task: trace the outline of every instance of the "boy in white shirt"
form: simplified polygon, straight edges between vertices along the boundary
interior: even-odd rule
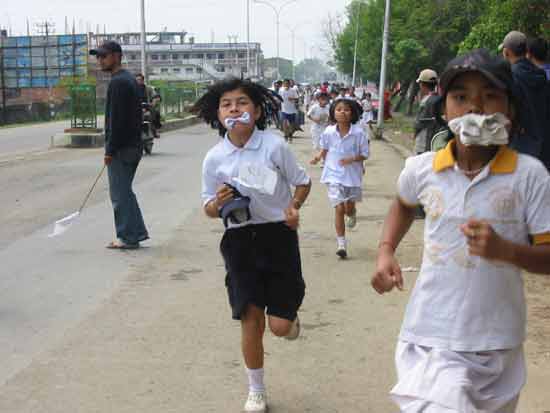
[[[310,107],[307,116],[313,123],[311,127],[312,143],[314,149],[317,153],[320,149],[320,144],[319,140],[321,135],[329,124],[330,110],[330,106],[328,105],[329,97],[327,93],[320,93],[317,97],[317,102]]]
[[[396,351],[398,382],[391,392],[392,399],[406,412],[481,412],[514,413],[526,375],[523,345],[525,338],[526,309],[521,270],[550,275],[550,176],[538,160],[509,149],[507,143],[515,112],[510,65],[502,59],[493,57],[485,50],[477,50],[450,61],[440,80],[444,101],[444,112],[455,137],[443,151],[426,153],[408,159],[398,182],[398,197],[391,206],[380,241],[375,274],[372,279],[373,288],[381,294],[404,286],[401,270],[394,254],[397,247],[413,222],[416,205],[422,205],[426,212],[422,268],[408,304]]]
[[[295,88],[291,86],[289,79],[284,79],[282,88],[279,90],[279,94],[283,100],[281,110],[283,131],[285,139],[289,142],[292,142],[293,135],[295,131],[296,117],[298,112],[297,108],[299,96]]]
[[[304,297],[305,285],[302,275],[298,238],[299,210],[309,194],[311,182],[304,169],[300,167],[287,144],[278,136],[266,131],[267,107],[277,114],[277,103],[271,92],[259,84],[236,78],[228,78],[210,86],[207,93],[196,102],[194,112],[219,132],[223,139],[207,153],[203,165],[203,182],[202,197],[205,214],[213,218],[222,217],[226,228],[220,246],[227,272],[225,281],[233,318],[241,321],[242,339],[241,345],[249,382],[249,394],[244,408],[244,412],[264,412],[268,409],[263,378],[264,353],[263,338],[267,319],[269,327],[276,336],[297,339],[300,329],[297,312]],[[296,187],[293,196],[290,187]]]
[[[345,221],[347,216],[347,226],[352,229],[356,224],[356,203],[362,201],[363,162],[369,157],[369,148],[368,141],[363,129],[357,123],[361,115],[361,109],[358,103],[354,100],[344,98],[337,99],[330,109],[330,120],[335,124],[327,127],[321,136],[320,143],[321,151],[310,163],[314,165],[323,159],[325,163],[321,179],[321,183],[327,184],[329,201],[335,209],[335,226],[337,238],[337,255],[344,260],[347,256],[347,245],[345,235]]]

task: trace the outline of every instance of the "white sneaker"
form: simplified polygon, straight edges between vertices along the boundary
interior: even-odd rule
[[[346,245],[345,241],[343,242],[338,242],[337,250],[336,254],[342,259],[343,259],[347,258],[347,254]]]
[[[296,318],[293,322],[291,328],[289,332],[285,337],[285,339],[290,340],[295,340],[299,337],[301,328],[300,323],[299,317],[297,315]]]
[[[267,398],[265,392],[256,392],[250,391],[246,402],[244,408],[244,412],[257,412],[263,413],[267,412]]]
[[[357,222],[357,218],[355,213],[354,215],[350,216],[346,216],[346,223],[347,227],[351,229],[355,227]]]

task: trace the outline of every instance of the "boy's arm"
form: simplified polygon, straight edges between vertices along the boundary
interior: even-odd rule
[[[399,289],[403,290],[403,280],[400,267],[394,255],[396,249],[404,236],[410,228],[414,220],[415,208],[406,204],[397,197],[392,204],[389,212],[384,223],[383,230],[378,250],[378,254],[375,273],[371,279],[371,283],[374,289],[380,294],[391,291],[395,286]]]
[[[516,266],[531,273],[550,274],[550,235],[533,236],[535,245],[527,245],[517,244],[503,238],[497,234],[488,222],[484,221],[470,220],[461,227],[463,233],[468,239],[469,250],[470,254],[493,260],[503,261]]]

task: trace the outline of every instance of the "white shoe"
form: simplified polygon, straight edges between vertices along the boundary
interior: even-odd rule
[[[301,328],[300,323],[299,317],[297,315],[296,318],[293,322],[291,328],[289,332],[285,337],[285,339],[290,340],[295,340],[299,337]]]
[[[344,242],[338,242],[337,250],[336,254],[342,259],[343,259],[347,258],[347,254],[346,243]]]
[[[357,222],[357,218],[355,213],[354,215],[350,216],[346,216],[346,224],[349,229],[351,229],[355,227]]]
[[[263,413],[267,412],[267,398],[265,392],[256,392],[250,391],[246,402],[244,408],[244,412],[250,412]]]

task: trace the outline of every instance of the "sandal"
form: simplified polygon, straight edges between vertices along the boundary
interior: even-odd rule
[[[139,243],[135,244],[129,244],[119,241],[113,241],[106,246],[107,249],[114,249],[127,250],[131,250],[138,249],[139,247]]]

